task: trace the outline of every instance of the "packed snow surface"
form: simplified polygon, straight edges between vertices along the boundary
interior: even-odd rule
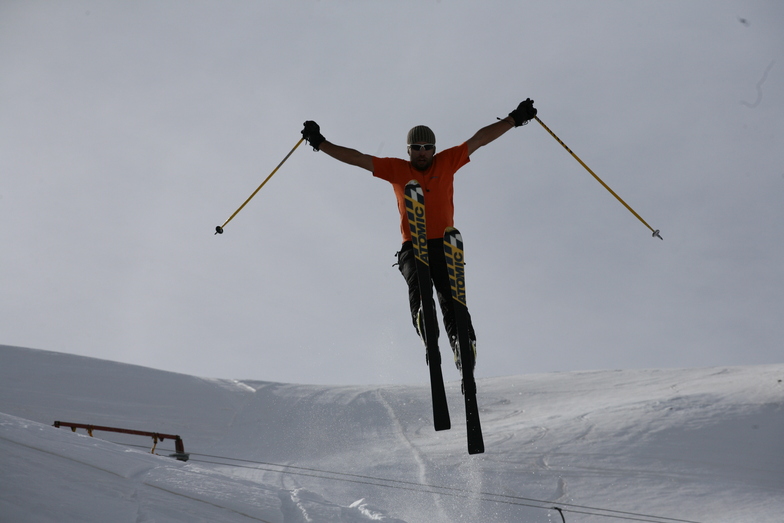
[[[470,457],[466,450],[463,403],[458,382],[447,384],[453,430],[434,432],[427,383],[414,386],[312,386],[248,380],[208,379],[47,351],[0,346],[0,521],[5,522],[319,522],[562,522],[581,522],[620,521],[683,522],[781,522],[784,507],[784,365],[696,369],[575,372],[482,379],[478,384],[486,453]],[[168,456],[175,450],[171,440],[160,441],[152,455],[152,439],[143,437],[52,427],[55,420],[180,435],[191,460],[183,462]]]

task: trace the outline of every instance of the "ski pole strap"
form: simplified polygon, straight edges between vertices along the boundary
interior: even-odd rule
[[[304,140],[303,136],[277,166],[265,179],[260,185],[245,201],[221,226],[217,226],[215,234],[223,234],[223,229],[245,206],[259,191],[269,180],[295,151]]]
[[[653,232],[653,236],[663,240],[658,229],[654,230],[651,226],[618,195],[581,160],[560,138],[541,121],[538,116],[534,116],[537,122],[559,143],[607,190],[621,203],[642,223]]]

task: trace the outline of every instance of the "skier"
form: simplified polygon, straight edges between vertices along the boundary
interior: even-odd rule
[[[457,329],[454,317],[449,277],[444,256],[443,243],[444,229],[453,226],[453,181],[455,172],[470,161],[470,156],[479,148],[495,140],[512,128],[524,125],[537,114],[531,99],[526,99],[504,119],[484,127],[462,144],[436,153],[436,139],[432,130],[424,125],[415,126],[407,133],[408,161],[397,158],[380,158],[328,142],[321,133],[319,125],[313,121],[305,121],[302,134],[315,151],[321,151],[338,160],[370,171],[375,177],[391,182],[396,196],[401,219],[401,229],[403,244],[397,255],[399,269],[408,284],[411,315],[413,323],[420,337],[424,340],[419,284],[417,279],[412,240],[407,218],[404,191],[405,185],[412,180],[417,180],[425,192],[426,208],[426,222],[431,280],[436,290],[442,313],[444,323],[455,357],[456,366],[460,369],[460,361],[457,349]],[[473,350],[476,355],[476,337],[469,317],[469,335]]]

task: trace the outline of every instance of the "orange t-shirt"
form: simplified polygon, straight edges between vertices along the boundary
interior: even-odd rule
[[[443,238],[445,228],[454,226],[453,181],[455,172],[470,161],[467,143],[435,153],[431,166],[426,171],[420,171],[414,168],[409,161],[397,158],[373,158],[374,176],[392,183],[397,200],[401,221],[400,225],[403,241],[412,241],[407,217],[404,192],[405,186],[410,180],[417,180],[424,191],[425,198],[427,239]]]

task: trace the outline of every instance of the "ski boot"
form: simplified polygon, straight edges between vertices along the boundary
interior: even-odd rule
[[[450,343],[453,351],[455,364],[457,369],[462,372],[462,362],[459,344],[459,342],[456,336],[452,336],[450,339]],[[475,369],[476,357],[477,357],[476,340],[470,339],[469,341],[473,351],[474,359],[474,367]]]
[[[429,356],[427,350],[427,345],[426,332],[424,322],[424,315],[421,305],[417,312],[414,324],[418,334],[424,345],[426,350],[426,362],[429,366]],[[435,326],[435,338],[437,339],[440,334],[440,330],[437,324]]]

